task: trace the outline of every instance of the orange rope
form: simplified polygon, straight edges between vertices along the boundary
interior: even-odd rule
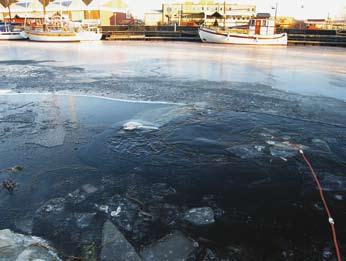
[[[341,256],[337,238],[336,232],[334,219],[332,218],[330,210],[326,201],[324,195],[322,188],[322,187],[314,170],[311,164],[307,158],[302,150],[299,150],[299,151],[302,156],[302,157],[308,166],[314,179],[319,191],[320,196],[324,206],[324,208],[328,216],[328,221],[330,225],[332,233],[333,241],[336,253],[337,259],[338,261],[342,261]]]

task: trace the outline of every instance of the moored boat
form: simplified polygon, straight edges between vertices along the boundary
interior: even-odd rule
[[[18,28],[16,24],[11,23],[12,19],[11,14],[10,4],[11,5],[10,1],[7,1],[7,5],[9,17],[9,22],[0,23],[0,40],[21,40],[25,39],[21,34],[21,32],[22,30]]]
[[[78,31],[79,31],[78,34],[80,41],[100,41],[102,37],[102,33],[100,32],[99,28],[95,26],[85,25],[81,25]]]
[[[0,32],[0,40],[21,40],[26,39],[22,36],[21,31],[18,31],[10,29],[5,26],[6,28],[2,28]]]
[[[262,17],[258,16],[255,18],[251,19],[247,30],[218,30],[207,28],[201,27],[199,30],[199,34],[202,41],[211,43],[230,44],[255,45],[281,45],[286,46],[288,41],[286,33],[276,34],[275,31],[275,20],[268,17]]]
[[[66,21],[64,21],[62,13],[62,8],[60,13],[47,19],[46,16],[46,0],[43,0],[43,12],[44,22],[42,28],[36,28],[28,30],[26,33],[30,41],[45,42],[79,42],[80,40],[79,36],[73,29],[69,27]],[[62,7],[62,1],[59,2],[61,9]]]
[[[78,42],[81,40],[80,39],[77,33],[73,32],[66,32],[61,30],[55,31],[38,31],[32,30],[28,32],[27,33],[29,40],[33,41],[46,42]]]

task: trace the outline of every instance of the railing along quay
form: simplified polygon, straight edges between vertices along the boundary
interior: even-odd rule
[[[106,40],[158,40],[183,41],[191,41],[200,42],[200,40],[197,27],[179,26],[102,26],[103,38]],[[326,30],[314,30],[292,29],[286,29],[277,31],[280,33],[285,31],[288,35],[288,41],[290,45],[309,45],[332,46],[346,47],[346,31]]]
[[[187,41],[200,41],[198,34],[198,27],[162,26],[103,26],[102,28],[103,36],[105,40],[164,40]]]
[[[346,31],[326,30],[309,30],[289,29],[285,29],[280,32],[286,32],[288,35],[288,40],[289,44],[294,45],[310,45],[329,46],[333,46],[346,47]]]

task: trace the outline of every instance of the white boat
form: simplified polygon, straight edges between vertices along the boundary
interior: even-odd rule
[[[202,41],[211,43],[230,44],[253,45],[281,45],[286,46],[288,41],[286,33],[276,34],[275,31],[275,20],[267,17],[255,17],[257,18],[251,19],[247,30],[233,30],[227,31],[215,30],[201,27],[199,30],[199,34]]]
[[[27,39],[23,37],[21,33],[23,31],[10,24],[5,23],[0,25],[0,40],[20,40]]]
[[[19,32],[13,31],[1,31],[0,34],[0,40],[21,40],[26,39],[22,37],[24,36],[22,36],[20,30]]]
[[[102,33],[100,31],[97,27],[83,26],[81,26],[79,31],[78,34],[80,41],[100,41],[102,37]]]
[[[38,31],[32,30],[27,32],[27,33],[29,40],[33,41],[42,42],[79,42],[80,40],[79,36],[77,33],[73,32],[66,32],[61,30],[53,31]]]

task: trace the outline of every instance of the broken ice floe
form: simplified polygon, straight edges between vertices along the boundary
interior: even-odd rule
[[[136,121],[129,121],[124,124],[122,128],[126,131],[142,130],[158,130],[158,127],[157,127],[153,125],[148,124]]]
[[[309,147],[299,144],[295,144],[288,141],[284,141],[284,142],[270,140],[265,142],[271,147],[269,149],[272,156],[286,160],[287,158],[294,157],[299,151],[300,150],[305,150]]]
[[[211,224],[215,222],[213,210],[209,207],[203,207],[199,208],[194,208],[187,211],[184,215],[184,219],[193,224],[198,226],[207,225]]]
[[[111,261],[115,260],[124,261],[140,261],[141,259],[137,253],[134,248],[126,239],[113,223],[107,220],[103,225],[102,234],[102,247],[100,257],[100,261]]]
[[[263,152],[265,148],[265,146],[255,145],[236,145],[226,149],[229,152],[233,154],[242,159],[247,159],[256,158],[262,156],[263,156]]]
[[[195,245],[193,241],[189,239],[182,233],[176,230],[175,232],[166,236],[157,242],[156,242],[151,245],[144,248],[140,253],[144,261],[148,261],[165,260],[169,261],[180,260],[188,260],[189,256],[195,251]]]
[[[3,261],[9,261],[16,260],[20,261],[29,260],[42,260],[59,261],[61,260],[58,256],[55,251],[47,242],[42,239],[37,237],[27,236],[20,234],[15,233],[7,229],[3,230],[0,230],[0,259]]]

